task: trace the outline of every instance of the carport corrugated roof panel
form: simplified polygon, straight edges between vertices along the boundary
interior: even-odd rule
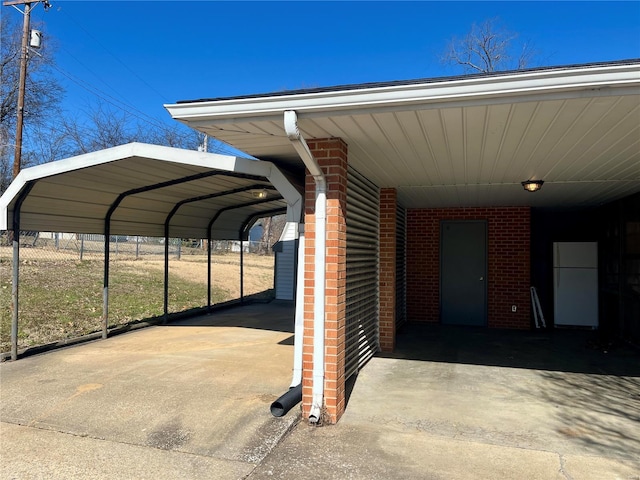
[[[288,205],[294,206],[289,215],[299,215],[301,200],[300,193],[272,163],[194,151],[136,143],[132,143],[23,170],[0,199],[0,229],[12,228],[14,208],[21,193],[33,185],[20,210],[20,230],[61,231],[79,233],[104,233],[107,214],[120,196],[128,192],[121,200],[111,217],[110,234],[164,236],[164,225],[168,215],[175,209],[170,224],[169,236],[185,238],[206,238],[209,224],[215,218],[212,233],[212,239],[238,239],[240,231],[247,221],[265,212],[286,211]],[[257,200],[250,190],[265,189],[268,194],[266,199]]]

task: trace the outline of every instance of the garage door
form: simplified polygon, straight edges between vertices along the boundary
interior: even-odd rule
[[[379,221],[379,188],[353,169],[349,167],[347,193],[347,241],[346,316],[346,342],[345,369],[347,378],[357,372],[379,349],[378,312],[379,295],[378,290],[378,243]]]

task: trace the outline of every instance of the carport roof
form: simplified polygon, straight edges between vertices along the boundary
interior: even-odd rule
[[[207,238],[207,230],[211,224],[212,239],[239,239],[242,232],[257,218],[286,212],[290,221],[299,221],[301,213],[301,194],[273,163],[235,157],[139,143],[131,143],[22,170],[0,200],[0,230],[12,228],[17,203],[22,202],[19,218],[20,230],[58,231],[80,233],[105,233],[105,219],[111,216],[110,234],[165,236],[165,223],[169,217],[169,236],[181,238]],[[256,198],[256,192],[266,192],[266,198]]]
[[[380,187],[397,188],[399,202],[406,207],[422,208],[488,206],[577,207],[596,205],[614,200],[640,191],[640,59],[604,63],[553,67],[457,77],[359,84],[237,97],[187,101],[165,106],[174,118],[256,157],[292,168],[303,166],[283,129],[284,110],[296,110],[300,133],[307,139],[341,137],[349,146],[349,164]],[[534,195],[524,191],[520,182],[530,179],[545,180],[544,188]]]

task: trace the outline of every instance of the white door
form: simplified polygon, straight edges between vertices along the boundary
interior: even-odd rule
[[[556,242],[554,246],[554,325],[597,327],[599,314],[598,309],[598,295],[597,242]]]

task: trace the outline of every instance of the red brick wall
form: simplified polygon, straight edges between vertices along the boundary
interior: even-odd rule
[[[439,307],[440,221],[445,220],[486,220],[488,229],[488,326],[496,328],[530,329],[531,306],[530,300],[530,209],[526,207],[490,208],[412,209],[407,211],[407,312],[409,321],[439,323]],[[517,305],[517,312],[511,312],[511,305]]]
[[[379,239],[379,325],[380,347],[383,352],[393,352],[395,347],[396,287],[396,231],[397,197],[395,188],[382,188],[380,192],[380,216]]]
[[[340,139],[331,138],[308,141],[309,148],[325,173],[327,185],[326,267],[325,302],[325,380],[324,385],[326,416],[323,420],[328,423],[336,423],[344,412],[346,404],[345,395],[345,311],[346,289],[346,209],[347,187],[347,145]],[[315,183],[312,176],[307,171],[305,190],[305,251],[303,369],[303,395],[302,406],[304,419],[308,417],[312,402],[313,368],[313,342],[315,251]]]

